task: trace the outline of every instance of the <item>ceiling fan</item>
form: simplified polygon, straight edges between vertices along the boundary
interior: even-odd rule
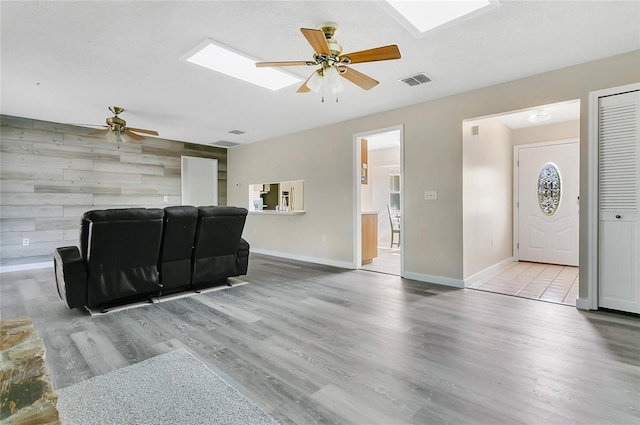
[[[257,62],[256,67],[312,66],[321,66],[315,70],[296,92],[301,93],[312,91],[317,92],[322,85],[323,79],[326,78],[334,93],[338,92],[341,88],[340,76],[368,91],[380,83],[374,79],[346,65],[358,63],[396,59],[401,57],[398,45],[389,45],[366,50],[343,54],[341,45],[336,41],[335,36],[339,28],[336,23],[322,23],[318,29],[301,28],[300,31],[314,49],[313,61]]]
[[[121,141],[126,142],[130,139],[138,141],[142,140],[145,138],[135,133],[141,133],[158,136],[158,132],[155,131],[129,127],[126,126],[126,121],[117,116],[124,111],[124,108],[116,106],[111,106],[108,108],[115,116],[106,118],[106,129],[102,130],[97,130],[88,134],[93,135],[106,135],[107,139],[114,141]]]

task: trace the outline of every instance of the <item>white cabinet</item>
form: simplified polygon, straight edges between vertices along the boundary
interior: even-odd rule
[[[640,215],[639,211],[640,193],[640,90],[599,98],[598,111],[598,169],[599,205],[598,237],[599,243],[598,306],[640,314]]]

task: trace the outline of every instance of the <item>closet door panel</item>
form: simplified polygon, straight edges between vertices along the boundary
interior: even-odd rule
[[[598,117],[599,185],[599,306],[636,313],[640,313],[640,217],[638,205],[640,198],[640,90],[600,98]]]

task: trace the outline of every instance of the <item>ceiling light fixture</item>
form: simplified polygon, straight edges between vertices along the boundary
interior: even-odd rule
[[[210,39],[208,39],[180,59],[232,77],[275,91],[294,84],[299,83],[302,79],[276,69],[268,68],[257,68],[255,65],[257,61],[241,53],[234,51],[227,47]]]
[[[471,15],[483,12],[499,5],[499,0],[415,0],[411,1],[401,0],[386,0],[386,4],[391,7],[385,7],[385,3],[381,3],[385,9],[417,37],[421,37],[428,31]]]
[[[341,80],[340,74],[345,71],[341,71],[338,66],[334,64],[335,65],[328,65],[318,70],[307,80],[306,85],[312,92],[318,92],[327,85],[331,91],[336,97],[336,102],[338,102],[338,94],[343,90],[344,86]],[[324,102],[324,92],[321,101]]]
[[[105,136],[108,141],[117,143],[121,142],[125,143],[132,142],[132,139],[124,133],[119,130],[109,130],[106,134]]]
[[[527,120],[534,123],[538,123],[546,121],[550,119],[551,115],[547,112],[543,110],[534,110],[532,114],[531,113],[527,119]]]

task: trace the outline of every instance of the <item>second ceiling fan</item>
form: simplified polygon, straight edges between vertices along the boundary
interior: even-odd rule
[[[307,61],[261,62],[256,63],[256,67],[313,66],[321,67],[312,73],[296,92],[301,93],[319,90],[325,77],[335,93],[340,89],[340,77],[344,78],[364,89],[369,90],[380,83],[376,80],[346,65],[359,63],[397,59],[401,57],[398,45],[390,45],[349,53],[343,54],[341,45],[336,41],[335,36],[339,27],[334,23],[322,23],[318,29],[300,28],[302,33],[314,50],[313,60]]]

